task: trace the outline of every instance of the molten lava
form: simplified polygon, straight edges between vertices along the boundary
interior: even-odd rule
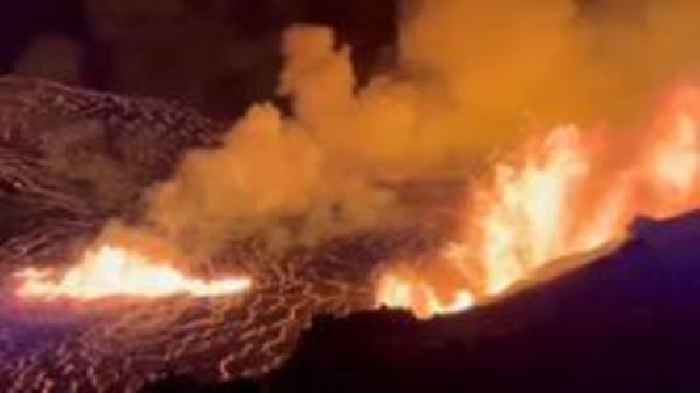
[[[58,280],[51,280],[52,272],[27,269],[16,275],[24,280],[16,293],[22,297],[47,299],[68,298],[87,300],[116,296],[125,296],[155,298],[183,294],[198,297],[220,296],[245,292],[251,285],[251,280],[247,278],[233,278],[208,282],[204,280],[189,278],[167,264],[152,262],[146,257],[122,248],[104,245],[96,250],[86,252],[81,263],[71,268]]]
[[[593,130],[585,132],[574,126],[560,127],[517,150],[512,158],[495,166],[488,177],[472,185],[467,196],[459,233],[448,247],[461,252],[442,252],[427,263],[398,263],[379,280],[377,302],[390,307],[411,309],[418,317],[425,317],[468,308],[474,303],[502,293],[519,281],[528,279],[531,274],[544,265],[561,257],[592,250],[625,236],[627,226],[639,214],[661,219],[700,207],[700,87],[687,86],[678,89],[663,102],[650,124],[631,135]]]

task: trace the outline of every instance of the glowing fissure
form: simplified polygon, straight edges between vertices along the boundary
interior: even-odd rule
[[[593,130],[586,132],[572,126],[556,128],[543,138],[518,150],[512,162],[497,164],[488,178],[472,186],[466,200],[461,228],[454,242],[445,247],[461,251],[440,253],[416,272],[410,261],[396,261],[394,269],[387,272],[378,284],[377,302],[390,307],[411,309],[418,317],[425,317],[467,309],[477,302],[500,294],[550,261],[594,249],[625,235],[627,226],[638,215],[661,218],[682,213],[700,206],[700,88],[686,87],[676,90],[663,104],[651,124],[634,136],[636,141],[612,140]]]
[[[51,280],[52,272],[27,269],[17,274],[23,281],[16,294],[23,297],[44,299],[69,298],[88,300],[117,296],[126,296],[152,298],[164,297],[181,294],[197,297],[210,297],[242,293],[249,289],[252,283],[249,278],[242,277],[211,281],[189,278],[166,263],[150,261],[147,257],[122,248],[105,245],[85,253],[81,263],[71,268],[58,280]]]

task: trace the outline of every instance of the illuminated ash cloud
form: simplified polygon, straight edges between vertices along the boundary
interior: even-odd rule
[[[461,226],[452,242],[436,255],[425,257],[428,261],[398,261],[394,272],[388,273],[379,286],[378,302],[392,306],[410,308],[423,316],[466,309],[477,299],[486,300],[507,290],[516,282],[538,278],[538,269],[565,256],[591,251],[622,238],[635,217],[667,218],[698,208],[700,200],[700,87],[688,84],[677,87],[659,103],[656,113],[648,124],[625,135],[604,129],[584,132],[573,126],[557,128],[514,151],[511,157],[494,165],[492,172],[471,186],[465,197]]]
[[[185,263],[176,263],[180,289],[209,267],[214,274],[238,270],[254,284],[246,293],[208,298],[181,296],[101,304],[106,310],[88,309],[89,321],[48,340],[32,353],[0,352],[0,380],[11,392],[65,390],[74,385],[89,391],[137,389],[148,380],[160,378],[164,369],[215,379],[260,375],[282,363],[315,313],[339,314],[374,307],[379,303],[410,308],[422,316],[465,309],[529,276],[552,258],[597,246],[621,234],[634,214],[665,216],[696,205],[698,108],[696,88],[687,82],[669,94],[668,102],[652,103],[660,90],[696,68],[699,6],[687,2],[650,1],[647,27],[593,23],[580,17],[575,1],[557,0],[527,3],[518,0],[437,2],[416,0],[403,3],[397,65],[359,85],[351,63],[351,48],[340,45],[330,28],[297,25],[283,35],[284,66],[278,92],[292,101],[290,115],[267,103],[253,106],[235,125],[221,125],[182,105],[78,90],[47,82],[9,78],[0,80],[1,194],[15,213],[2,244],[4,270],[16,271],[35,263],[77,263],[86,247],[112,243],[100,235],[124,224],[136,237],[157,238],[189,257]],[[436,184],[440,182],[465,182],[464,209],[457,211],[456,229],[430,215],[444,207],[400,190],[407,184]],[[513,151],[482,179],[467,181],[476,168],[487,167],[490,153],[509,148]],[[433,233],[454,229],[448,246],[440,240],[413,248],[412,239],[395,235],[401,229],[424,241]],[[61,292],[61,277],[47,287]],[[69,273],[96,264],[68,266]]]

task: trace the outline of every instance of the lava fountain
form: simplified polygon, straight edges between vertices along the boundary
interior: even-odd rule
[[[24,281],[16,291],[19,297],[44,299],[69,298],[81,300],[91,300],[108,297],[121,296],[151,298],[166,297],[179,294],[183,294],[195,297],[211,297],[243,293],[251,287],[252,283],[249,278],[242,277],[211,281],[189,278],[165,262],[155,262],[143,255],[124,248],[108,245],[104,245],[95,249],[86,251],[81,262],[67,271],[57,280],[52,280],[53,272],[48,270],[40,271],[32,268],[21,271],[16,275]]]
[[[503,293],[517,282],[535,277],[538,269],[562,257],[590,251],[625,236],[628,226],[637,215],[662,218],[680,214],[700,206],[700,87],[689,85],[678,87],[658,104],[658,109],[647,124],[634,132],[613,132],[604,129],[584,131],[575,126],[560,127],[536,138],[515,150],[513,156],[494,165],[489,175],[471,185],[465,199],[460,228],[453,241],[426,261],[395,261],[379,281],[376,302],[390,307],[411,309],[419,318],[463,310],[475,303]]]

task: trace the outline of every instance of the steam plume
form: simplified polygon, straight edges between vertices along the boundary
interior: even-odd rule
[[[655,93],[667,84],[694,71],[700,63],[700,51],[694,50],[700,31],[700,3],[688,0],[652,0],[634,7],[630,2],[611,3],[602,13],[583,13],[582,3],[571,0],[545,0],[534,2],[515,0],[405,0],[402,8],[398,63],[394,70],[373,77],[367,86],[359,87],[353,74],[348,47],[339,46],[329,28],[295,25],[283,35],[283,51],[286,61],[278,93],[291,97],[294,115],[288,119],[270,104],[255,105],[230,131],[221,150],[192,152],[184,161],[174,179],[152,190],[148,217],[160,233],[197,251],[211,252],[230,238],[263,233],[276,244],[311,243],[325,237],[377,226],[402,207],[394,194],[375,185],[384,179],[433,177],[462,172],[494,150],[520,141],[526,131],[565,122],[586,125],[605,121],[631,125],[642,119]]]

